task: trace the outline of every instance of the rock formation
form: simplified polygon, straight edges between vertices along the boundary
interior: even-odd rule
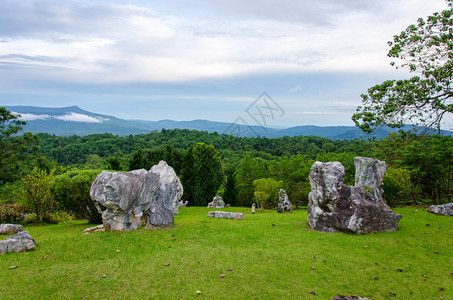
[[[387,167],[385,163],[373,159],[357,157],[355,161],[356,169],[356,186],[348,186],[343,183],[345,174],[343,165],[339,162],[330,162],[326,163],[316,162],[312,166],[309,178],[312,191],[309,195],[308,215],[307,219],[310,227],[318,231],[327,232],[342,232],[362,234],[371,232],[396,231],[401,215],[394,214],[383,200],[380,185]]]
[[[453,203],[447,203],[449,204],[439,205],[433,205],[428,208],[427,211],[435,214],[442,215],[453,216]]]
[[[182,188],[179,181],[172,176],[174,172],[166,163],[161,161],[158,165],[153,167],[149,172],[143,169],[124,173],[104,171],[97,176],[90,189],[90,195],[93,200],[106,208],[102,213],[103,224],[106,230],[119,231],[125,231],[135,229],[140,226],[145,225],[147,229],[154,228],[164,228],[173,225],[175,210],[182,194]]]
[[[224,202],[220,196],[216,196],[212,199],[214,200],[210,203],[209,202],[207,208],[223,208],[225,207],[225,203]]]
[[[24,230],[22,225],[18,224],[0,224],[0,235],[11,235],[15,234]]]
[[[153,166],[150,171],[154,173],[159,174],[159,187],[157,193],[157,198],[162,198],[169,197],[174,209],[174,213],[179,214],[178,205],[181,198],[183,194],[183,187],[178,177],[172,167],[171,167],[164,161],[160,161],[158,165]]]
[[[223,218],[239,220],[243,220],[244,218],[244,214],[242,213],[230,212],[216,211],[212,211],[208,213],[207,217]]]
[[[4,254],[7,252],[23,252],[31,250],[34,250],[36,243],[36,242],[30,235],[28,231],[22,231],[12,236],[7,237],[5,240],[0,241],[0,254]]]
[[[182,207],[187,207],[188,203],[187,199],[186,201],[181,201],[183,200],[179,201],[177,206],[179,207],[177,208]]]
[[[256,210],[256,204],[254,203],[252,204],[251,213],[254,214],[255,214]]]
[[[276,210],[280,213],[287,212],[292,212],[292,206],[289,200],[286,192],[284,189],[280,189],[279,194],[278,206],[278,210]]]

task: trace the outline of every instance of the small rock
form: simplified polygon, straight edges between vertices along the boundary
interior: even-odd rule
[[[370,247],[366,245],[364,246],[363,247],[363,248],[367,248]]]
[[[231,271],[233,270],[233,268],[229,268],[226,270]]]
[[[198,291],[197,289],[196,294],[201,294],[202,293],[199,289]]]
[[[220,273],[219,278],[223,278],[227,276],[225,274],[221,274]]]
[[[13,266],[10,266],[9,269],[16,269],[17,267],[17,265]]]
[[[167,266],[170,266],[170,263],[166,263],[163,265]]]
[[[118,253],[122,252],[121,251],[117,249],[116,252]]]
[[[318,295],[319,294],[314,291],[311,291],[310,294],[314,295]]]
[[[318,268],[316,267],[311,267],[312,270],[316,270]]]
[[[103,274],[102,277],[105,278],[108,276],[105,274]]]

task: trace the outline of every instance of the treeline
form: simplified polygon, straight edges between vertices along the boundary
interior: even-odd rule
[[[307,205],[307,196],[310,191],[308,177],[313,161],[339,161],[344,165],[346,173],[345,183],[350,185],[354,183],[354,167],[353,160],[355,156],[367,156],[386,161],[390,168],[384,179],[385,199],[392,205],[407,204],[411,203],[420,204],[431,202],[440,203],[450,201],[453,155],[453,138],[436,136],[430,137],[420,137],[408,134],[392,134],[388,138],[377,141],[351,140],[334,141],[314,136],[287,137],[272,139],[260,137],[246,138],[189,130],[164,130],[158,132],[141,135],[122,137],[109,134],[99,134],[82,137],[76,136],[66,137],[44,134],[39,134],[35,137],[39,142],[39,149],[31,152],[25,169],[35,167],[46,170],[56,169],[55,176],[73,170],[109,170],[126,171],[143,168],[149,169],[163,159],[175,169],[184,186],[183,200],[188,200],[191,205],[205,206],[216,195],[222,196],[227,203],[233,206],[248,206],[260,200],[263,207],[272,208],[276,206],[277,198],[275,191],[281,188],[286,190],[290,200],[296,207]],[[0,191],[8,191],[14,180],[4,184]]]

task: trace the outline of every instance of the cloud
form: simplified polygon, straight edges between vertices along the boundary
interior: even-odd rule
[[[19,114],[21,115],[20,119],[25,121],[44,120],[51,118],[58,120],[65,121],[77,122],[88,123],[102,123],[102,122],[107,120],[108,119],[97,117],[93,117],[88,115],[76,113],[72,112],[73,113],[68,113],[64,115],[49,115],[45,114],[41,115],[25,113],[23,114]]]
[[[105,1],[75,1],[61,0],[24,1],[4,0],[0,2],[0,75],[0,79],[11,78],[18,80],[33,79],[88,83],[173,82],[183,82],[211,78],[222,78],[255,74],[326,72],[384,72],[391,69],[385,56],[387,49],[386,41],[424,14],[446,7],[443,0],[427,1],[423,0],[339,1],[334,0],[318,1],[270,1],[214,1],[200,0],[188,2],[174,0],[164,4],[132,5],[109,3]],[[191,9],[192,13],[184,13],[185,9]]]
[[[76,113],[73,112],[71,113],[60,116],[54,116],[55,119],[65,121],[79,122],[90,123],[102,123],[104,119],[92,117],[87,115]]]
[[[294,87],[289,90],[291,93],[295,93],[303,89],[302,88],[302,87],[299,83],[298,85]]]

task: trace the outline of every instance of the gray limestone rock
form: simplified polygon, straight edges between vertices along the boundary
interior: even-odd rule
[[[214,200],[210,203],[209,202],[207,208],[225,208],[225,203],[220,196],[216,196],[212,199]]]
[[[352,296],[338,296],[330,299],[333,300],[373,300],[373,299],[361,297],[360,296],[356,296],[350,295]]]
[[[208,213],[207,217],[223,218],[239,220],[243,220],[244,218],[244,214],[242,213],[230,212],[216,211],[212,211]]]
[[[36,242],[30,235],[28,231],[22,231],[12,236],[7,237],[5,240],[0,241],[0,254],[4,254],[7,252],[23,252],[27,251],[34,250],[36,243]]]
[[[453,216],[453,203],[447,203],[449,204],[439,205],[433,205],[428,208],[427,211],[432,213],[440,215]]]
[[[181,207],[187,207],[188,203],[187,199],[186,201],[182,201],[182,200],[178,202],[178,208]]]
[[[182,186],[180,186],[180,181],[175,179],[173,175],[174,171],[164,162],[160,162],[159,165],[153,167],[149,172],[143,169],[124,173],[116,172],[108,172],[104,171],[97,176],[90,189],[90,195],[93,201],[97,202],[106,208],[102,213],[103,224],[106,230],[119,231],[126,231],[135,229],[141,226],[146,226],[147,229],[154,228],[165,228],[173,225],[175,209],[179,201],[182,194]]]
[[[383,178],[388,168],[384,161],[380,161],[376,159],[363,157],[354,157],[354,163],[356,171],[355,176],[355,186],[364,188],[369,196],[377,203],[381,202],[386,205],[382,200],[383,189],[380,187],[383,183]]]
[[[317,231],[328,232],[342,232],[362,234],[371,232],[392,231],[397,230],[398,223],[402,216],[394,214],[381,198],[382,191],[378,183],[382,181],[383,173],[381,168],[370,167],[372,164],[365,166],[361,165],[356,172],[356,180],[360,186],[348,186],[343,183],[344,177],[344,167],[338,162],[330,162],[326,163],[316,162],[312,166],[309,178],[312,190],[309,195],[308,215],[307,219],[310,227]],[[377,183],[369,179],[374,177]],[[377,165],[383,166],[380,161]]]
[[[252,204],[251,213],[254,214],[255,214],[256,210],[256,204],[254,203]]]
[[[0,234],[3,235],[11,235],[15,234],[24,230],[22,225],[18,224],[0,224]]]
[[[85,234],[89,234],[95,232],[101,232],[105,231],[105,228],[103,224],[101,225],[97,225],[99,226],[91,227],[86,229],[81,233]]]
[[[280,189],[279,194],[278,206],[278,210],[276,210],[280,213],[288,212],[292,212],[292,206],[289,200],[286,192],[284,189]]]
[[[179,214],[178,205],[181,198],[183,194],[183,187],[178,177],[172,167],[171,167],[164,161],[160,161],[158,165],[153,166],[150,171],[154,173],[159,174],[159,187],[157,193],[157,197],[169,197],[174,209],[174,213]]]

